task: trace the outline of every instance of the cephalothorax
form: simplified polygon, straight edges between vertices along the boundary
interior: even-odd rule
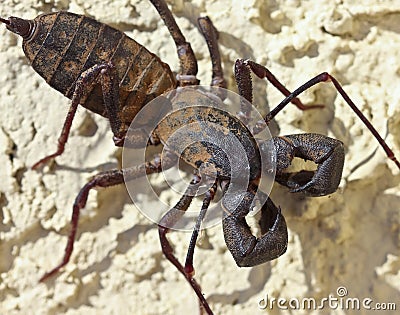
[[[253,266],[276,258],[285,252],[287,244],[287,228],[280,209],[267,197],[263,206],[260,222],[262,237],[256,238],[252,233],[245,219],[251,208],[257,191],[262,170],[260,165],[263,152],[253,138],[257,128],[249,130],[243,122],[251,118],[249,105],[252,101],[251,71],[261,78],[266,78],[287,97],[264,118],[266,125],[283,108],[291,102],[301,109],[315,108],[319,105],[305,106],[296,97],[305,90],[320,82],[331,81],[345,100],[376,138],[388,156],[400,168],[399,162],[375,129],[358,109],[334,78],[327,73],[322,73],[309,81],[291,94],[266,68],[250,60],[237,60],[235,66],[235,76],[240,95],[247,101],[242,103],[238,115],[241,119],[217,109],[196,107],[179,111],[162,119],[149,138],[146,132],[127,133],[129,126],[137,114],[148,102],[178,87],[196,85],[197,62],[189,43],[185,39],[163,0],[151,0],[163,19],[177,47],[182,69],[176,79],[168,66],[155,55],[120,31],[87,17],[66,12],[59,12],[41,15],[33,20],[25,20],[18,18],[0,19],[10,30],[24,38],[23,49],[34,69],[53,87],[73,101],[59,139],[57,151],[37,162],[35,168],[63,153],[75,113],[79,104],[109,120],[114,137],[115,146],[141,146],[163,144],[168,146],[168,139],[175,126],[191,123],[200,125],[210,120],[228,127],[245,149],[250,168],[246,188],[240,196],[229,196],[223,202],[224,213],[223,230],[227,246],[239,266]],[[106,187],[124,183],[124,179],[131,180],[143,174],[157,173],[171,166],[179,153],[182,160],[198,169],[185,193],[179,201],[159,222],[159,231],[163,253],[185,277],[198,295],[202,306],[209,314],[213,313],[194,278],[193,257],[194,247],[202,219],[219,186],[226,194],[234,176],[240,176],[241,169],[232,171],[227,159],[219,148],[205,141],[194,141],[191,147],[187,148],[180,143],[171,143],[166,154],[156,156],[150,161],[122,170],[116,169],[97,174],[80,191],[73,206],[72,226],[63,260],[59,265],[42,277],[41,282],[53,275],[69,261],[73,248],[80,210],[85,207],[89,191],[96,187]],[[318,134],[299,134],[272,138],[276,153],[276,181],[289,188],[293,192],[301,192],[310,196],[321,196],[336,192],[341,177],[344,160],[344,149],[340,141]],[[201,176],[207,177],[215,174],[213,182],[204,196],[203,204],[192,238],[184,267],[177,259],[166,237],[170,227],[177,223],[189,206],[199,186]],[[218,34],[209,18],[199,18],[199,27],[205,38],[211,55],[213,69],[212,86],[225,88],[217,42]],[[285,171],[295,157],[315,162],[318,166],[315,171],[302,171],[291,173]]]

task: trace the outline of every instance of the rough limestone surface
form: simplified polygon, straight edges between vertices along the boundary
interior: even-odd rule
[[[118,167],[122,151],[114,146],[108,122],[101,117],[79,108],[65,152],[54,164],[37,171],[29,169],[33,163],[54,150],[70,102],[46,84],[30,67],[22,52],[20,39],[0,25],[0,314],[198,314],[198,301],[183,277],[162,255],[156,225],[141,214],[131,201],[124,186],[92,191],[81,216],[75,248],[69,264],[57,275],[45,283],[38,284],[39,277],[61,261],[67,239],[73,202],[80,188],[97,172]],[[344,143],[346,155],[343,177],[337,192],[327,197],[310,198],[290,193],[276,183],[271,194],[285,216],[289,231],[288,251],[278,259],[253,268],[238,268],[224,243],[221,224],[205,231],[195,252],[196,277],[215,314],[376,314],[363,307],[359,310],[345,309],[348,298],[363,300],[373,309],[380,303],[395,302],[400,309],[400,171],[387,158],[373,137],[329,83],[319,85],[303,94],[300,99],[307,104],[324,104],[325,108],[303,112],[290,104],[271,125],[272,134],[318,132],[339,139]],[[209,54],[205,43],[196,26],[196,17],[208,15],[219,31],[224,71],[230,89],[235,90],[233,64],[237,58],[249,58],[267,66],[291,91],[323,70],[333,74],[398,156],[400,152],[400,15],[398,1],[330,1],[262,0],[234,1],[167,1],[184,35],[191,42],[199,62],[199,78],[205,84],[210,83],[211,71]],[[0,16],[36,17],[39,13],[63,10],[86,14],[122,30],[162,58],[175,72],[180,69],[173,42],[157,13],[148,1],[130,0],[105,1],[95,0],[1,0]],[[265,113],[283,98],[270,84],[254,77],[255,104]],[[183,262],[191,233],[175,232],[170,235],[177,256]],[[342,302],[330,308],[327,301],[319,310],[305,309],[293,310],[296,300],[314,299],[319,306],[329,296]],[[396,314],[394,310],[379,314]],[[277,299],[283,299],[279,309]]]

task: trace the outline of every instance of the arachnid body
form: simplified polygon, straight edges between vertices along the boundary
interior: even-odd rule
[[[297,136],[277,137],[275,141],[278,153],[278,181],[294,191],[302,191],[312,196],[324,195],[335,191],[341,176],[341,168],[343,164],[343,149],[340,142],[320,135],[309,135],[307,136]],[[257,183],[252,182],[238,213],[224,217],[224,228],[228,246],[232,253],[238,265],[245,266],[255,265],[277,257],[285,251],[287,240],[285,224],[278,208],[268,199],[265,208],[274,220],[267,219],[266,228],[279,232],[276,237],[271,233],[273,238],[257,243],[255,238],[246,229],[245,233],[237,233],[246,226],[242,219],[250,207],[252,200],[252,195]],[[119,107],[114,111],[109,105],[116,99],[114,77],[129,79],[129,75],[117,73],[120,68],[114,62],[99,64],[93,62],[83,71],[78,71],[74,81],[82,79],[83,84],[77,86],[84,87],[98,82],[89,80],[94,77],[103,76],[101,93],[97,90],[89,96],[81,94],[75,100],[73,112],[80,101],[88,104],[87,108],[110,119],[111,126],[116,144],[121,145],[124,140],[134,144],[137,139],[123,139],[130,121],[139,109],[126,107],[126,112]],[[270,75],[261,73],[266,69],[254,63],[244,60],[239,60],[236,64],[236,75],[241,95],[251,102],[251,88],[248,78],[250,69],[262,78]],[[114,172],[105,172],[88,183],[78,197],[74,207],[75,219],[73,221],[77,224],[77,214],[80,208],[84,207],[89,190],[95,186],[106,186],[122,183],[122,173]],[[294,156],[312,160],[322,165],[319,173],[311,172],[302,172],[295,174],[290,174],[282,172],[290,163]],[[139,95],[128,95],[126,99],[133,98],[142,102],[131,102],[127,101],[123,104],[144,105],[155,96],[176,88],[174,75],[166,70],[168,82],[159,92],[152,95],[151,89]],[[196,84],[195,72],[192,67],[193,63],[186,60],[189,53],[182,56],[183,71],[180,78],[183,85]],[[221,167],[226,164],[223,160],[221,164],[211,163],[218,168],[220,177],[217,185],[211,187],[206,201],[210,202],[216,189],[220,186],[227,187],[231,173],[224,173]],[[148,79],[150,83],[163,76],[157,70],[165,69],[156,57],[150,54],[144,65],[153,63],[159,66],[155,69],[148,69],[156,74]],[[163,243],[163,248],[169,259],[174,260],[165,236],[166,230],[161,228],[160,233]],[[82,92],[82,87],[78,89],[70,84],[68,89],[58,89],[63,93],[72,98]],[[205,32],[206,38],[214,43],[208,46],[214,49],[211,53],[215,60],[216,35],[211,32]],[[43,278],[50,276],[67,262],[71,253],[74,235],[71,236],[66,258],[61,265]],[[185,268],[178,266],[188,280],[192,279],[192,266],[190,262]],[[217,64],[218,74],[214,76],[213,84],[217,86],[223,86],[220,65]],[[160,170],[159,166],[155,160],[147,166],[148,172],[156,172]],[[256,181],[259,175],[259,170],[252,168],[250,179]],[[157,135],[162,144],[167,140],[162,138],[165,132],[161,131]],[[192,166],[199,166],[196,162],[206,162],[201,158],[193,161]],[[192,160],[190,154],[183,159],[190,164]],[[195,283],[194,287],[201,299],[201,291]],[[329,78],[325,73],[318,80],[323,81]],[[267,122],[276,115],[277,111],[267,117]],[[237,129],[246,133],[245,128],[239,124]],[[297,151],[297,147],[306,147],[305,151]],[[197,174],[193,180],[193,184],[198,183]],[[255,148],[255,144],[249,144],[248,148]],[[56,79],[51,75],[50,84]],[[241,111],[246,117],[246,108]],[[158,90],[158,82],[153,90]],[[62,152],[63,148],[58,150],[57,155]],[[65,15],[69,18],[76,17],[72,15]],[[289,100],[285,100],[282,104],[287,104]],[[117,46],[109,45],[109,49]],[[203,297],[203,305],[207,305]],[[59,80],[65,83],[65,78]],[[67,129],[71,123],[67,122]],[[274,248],[267,248],[270,244]],[[220,115],[221,119],[226,116]]]

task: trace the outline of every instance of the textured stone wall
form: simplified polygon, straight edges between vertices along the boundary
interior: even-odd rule
[[[28,65],[21,48],[21,40],[0,26],[0,314],[185,314],[197,312],[197,299],[183,278],[161,253],[156,226],[142,215],[131,202],[123,186],[91,192],[87,206],[82,212],[75,249],[70,263],[55,277],[43,284],[36,283],[40,276],[60,262],[65,248],[73,202],[80,188],[98,171],[119,167],[121,152],[113,144],[107,120],[79,108],[65,152],[53,166],[35,172],[29,167],[40,158],[53,151],[69,104],[67,99],[49,87]],[[201,283],[204,294],[216,314],[281,314],[279,310],[260,309],[264,298],[315,298],[318,302],[331,294],[338,298],[337,289],[342,286],[348,290],[347,298],[372,298],[371,308],[378,302],[399,302],[400,286],[400,179],[399,170],[385,156],[370,133],[329,83],[321,84],[301,95],[302,102],[325,104],[325,108],[303,112],[289,105],[271,126],[273,134],[316,132],[340,139],[345,144],[346,158],[342,181],[337,192],[327,197],[311,198],[289,193],[277,184],[272,191],[272,199],[281,207],[289,229],[288,252],[278,259],[254,268],[237,268],[224,243],[221,224],[206,230],[195,252],[196,279]],[[196,17],[208,15],[220,31],[220,41],[224,70],[230,89],[235,89],[232,67],[236,58],[250,58],[268,67],[290,89],[294,89],[318,73],[328,71],[340,81],[353,100],[371,121],[399,157],[400,153],[400,36],[399,11],[392,1],[283,1],[168,1],[186,38],[191,42],[199,62],[199,77],[205,85],[210,82],[211,68],[207,48],[196,26]],[[43,12],[63,10],[86,14],[122,30],[157,54],[177,72],[179,66],[173,43],[156,11],[148,1],[52,0],[1,0],[0,15],[5,18],[12,15],[30,19]],[[282,96],[264,81],[254,79],[255,104],[265,113],[281,100]],[[183,261],[191,233],[177,232],[170,235],[178,256]],[[367,311],[331,310],[327,307],[319,311],[292,311],[300,314],[367,314]]]

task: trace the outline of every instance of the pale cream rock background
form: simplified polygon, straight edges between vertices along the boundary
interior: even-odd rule
[[[53,151],[69,104],[68,100],[49,87],[28,65],[21,48],[21,40],[0,26],[0,162],[1,166],[0,201],[0,314],[197,314],[197,300],[183,278],[161,254],[156,226],[140,214],[129,199],[123,186],[90,193],[89,203],[82,213],[77,241],[71,261],[61,273],[44,284],[36,283],[40,276],[58,263],[64,253],[73,201],[81,186],[98,171],[117,167],[120,151],[114,147],[107,121],[80,108],[66,150],[55,166],[38,172],[30,170],[30,166],[45,154]],[[259,310],[258,302],[267,294],[271,298],[294,298],[313,297],[319,301],[330,294],[337,298],[336,289],[345,285],[351,298],[370,298],[375,302],[395,302],[400,309],[400,207],[399,172],[379,148],[367,162],[352,173],[354,168],[376,149],[377,143],[330,85],[324,83],[300,97],[306,103],[325,103],[325,109],[302,112],[291,106],[276,118],[281,133],[318,132],[343,140],[346,150],[344,174],[339,190],[334,195],[318,198],[308,198],[288,193],[276,184],[272,194],[274,201],[282,207],[289,229],[289,243],[287,253],[275,261],[250,269],[238,269],[225,246],[220,225],[205,231],[202,248],[197,248],[195,254],[196,277],[215,314],[366,314],[370,312],[337,310],[301,311]],[[320,72],[328,71],[336,76],[353,99],[384,136],[388,129],[387,142],[400,156],[400,1],[225,1],[169,1],[183,33],[191,42],[199,60],[199,78],[207,85],[210,80],[210,61],[206,46],[196,27],[196,17],[208,14],[219,30],[224,69],[230,88],[235,89],[232,72],[233,62],[238,58],[250,58],[268,66],[291,90]],[[125,31],[178,70],[178,63],[173,43],[156,11],[148,1],[128,0],[113,1],[1,0],[0,13],[3,17],[14,15],[30,19],[43,12],[66,10],[87,14]],[[268,84],[255,80],[256,104],[265,109],[278,103],[283,97]],[[181,232],[170,235],[178,255],[183,261],[190,234]],[[381,314],[396,314],[389,310]]]

